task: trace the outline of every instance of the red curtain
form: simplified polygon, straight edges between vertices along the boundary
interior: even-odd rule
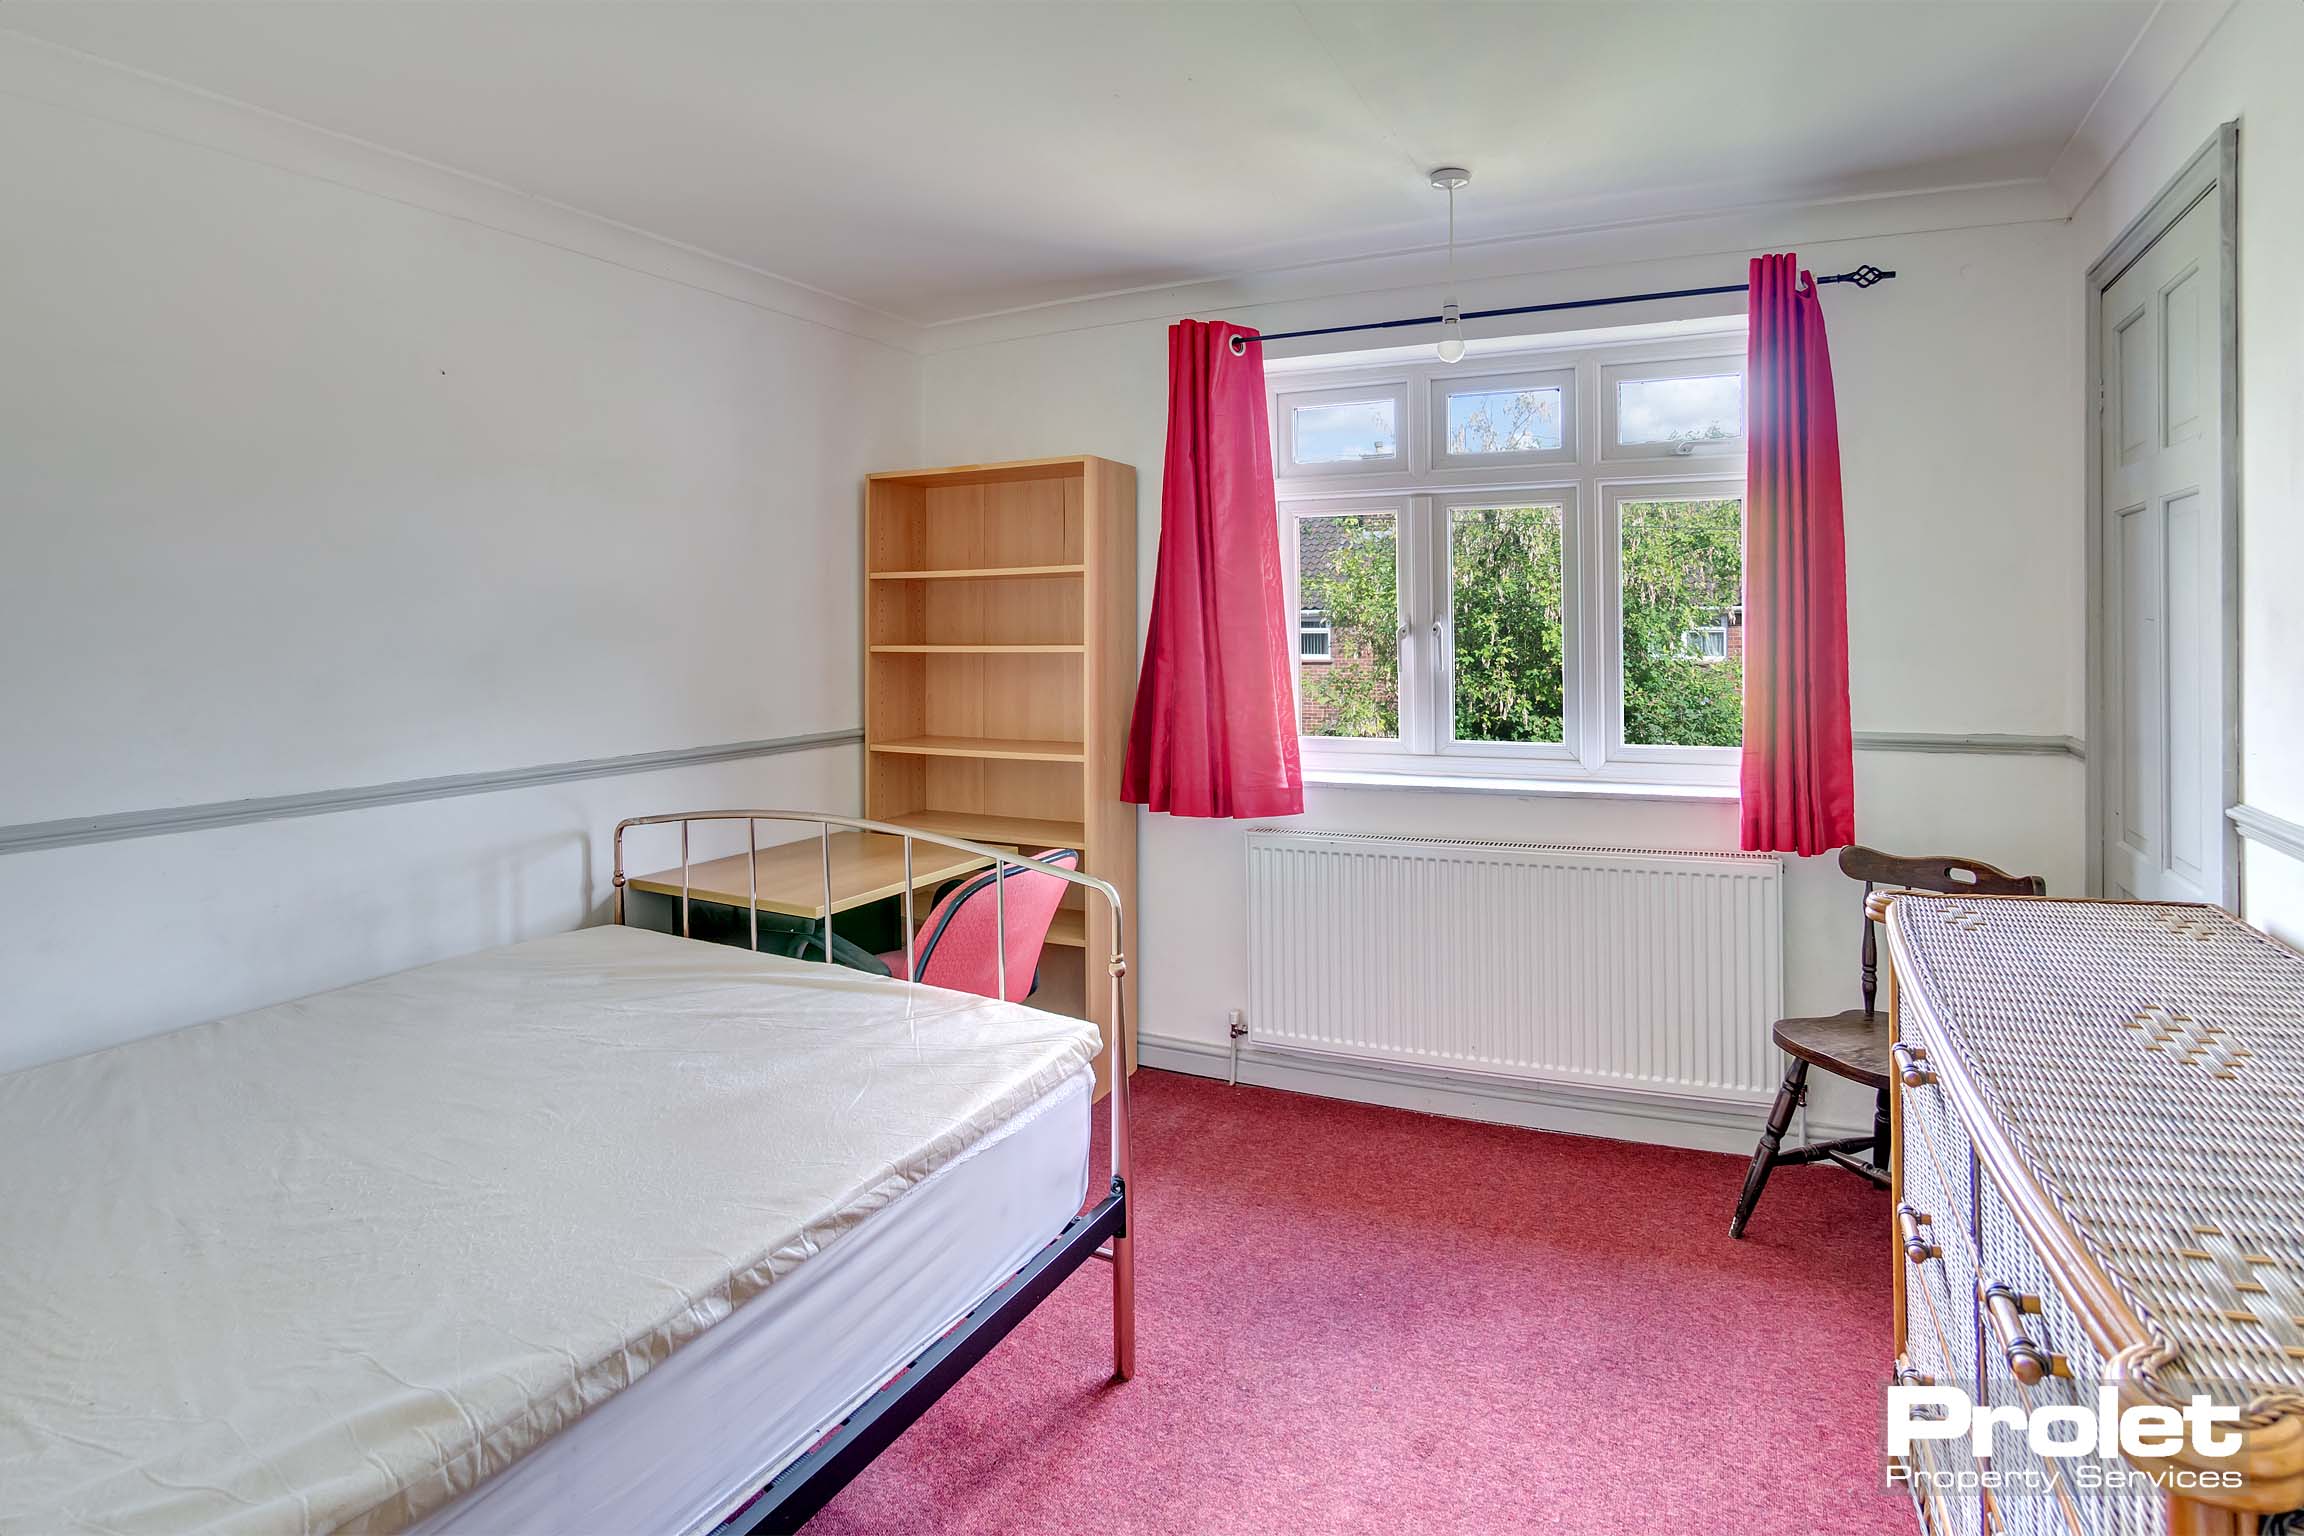
[[[1759,256],[1751,262],[1748,367],[1744,733],[1741,775],[1743,848],[1813,855],[1854,842],[1854,788],[1849,708],[1842,491],[1835,403],[1826,333],[1817,287],[1791,254]]]
[[[1122,799],[1178,816],[1249,818],[1299,814],[1303,806],[1284,584],[1278,537],[1261,347],[1231,348],[1231,338],[1257,334],[1229,324],[1185,320],[1169,329],[1170,399],[1157,577],[1121,788]]]

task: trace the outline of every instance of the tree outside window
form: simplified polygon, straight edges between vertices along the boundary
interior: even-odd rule
[[[1556,743],[1563,741],[1565,716],[1561,514],[1557,506],[1455,508],[1450,518],[1454,736],[1458,741]]]
[[[1694,501],[1625,501],[1620,504],[1624,740],[1627,744],[1736,747],[1741,743],[1742,650],[1741,502],[1732,498]],[[1718,653],[1713,655],[1706,632],[1718,633]]]
[[[1328,660],[1300,665],[1301,733],[1308,736],[1391,739],[1399,732],[1398,649],[1398,546],[1395,516],[1384,514],[1306,516],[1298,520],[1300,607],[1324,615],[1329,634]]]

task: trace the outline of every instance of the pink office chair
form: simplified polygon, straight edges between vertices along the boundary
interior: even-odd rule
[[[987,871],[964,881],[934,906],[915,946],[919,979],[923,984],[998,998],[998,893],[994,888],[996,871]],[[1037,871],[1001,866],[1006,895],[1007,1001],[1022,1002],[1036,988],[1038,963],[1048,930],[1068,883]],[[1076,869],[1081,855],[1075,850],[1051,850],[1029,856],[1068,869]],[[905,953],[900,949],[879,955],[893,976],[906,978]]]

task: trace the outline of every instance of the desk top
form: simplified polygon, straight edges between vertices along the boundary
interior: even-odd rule
[[[830,836],[832,908],[837,912],[901,894],[904,888],[904,839],[884,834],[841,831]],[[808,837],[758,850],[758,909],[806,919],[820,919],[825,915],[823,857],[818,838]],[[745,907],[752,897],[746,855],[738,854],[690,865],[688,887],[690,899]],[[913,886],[927,887],[990,865],[988,859],[923,840],[913,843]],[[629,887],[678,898],[682,888],[680,867],[628,878]]]

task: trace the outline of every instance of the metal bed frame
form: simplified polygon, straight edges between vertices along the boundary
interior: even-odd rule
[[[833,895],[830,838],[834,828],[902,838],[905,876],[901,899],[907,976],[916,973],[912,845],[921,841],[978,855],[994,865],[998,986],[1004,998],[1007,990],[1005,884],[1011,869],[1040,872],[1084,889],[1108,904],[1112,947],[1107,961],[1112,1025],[1103,1044],[1109,1089],[1111,1176],[1109,1193],[1082,1213],[846,1418],[836,1429],[763,1484],[754,1497],[719,1526],[714,1536],[795,1532],[1090,1257],[1112,1265],[1114,1377],[1128,1381],[1135,1370],[1134,1271],[1127,1189],[1130,1167],[1128,1072],[1125,1047],[1121,895],[1102,879],[986,845],[887,823],[817,812],[766,810],[716,810],[634,817],[619,822],[614,833],[614,921],[625,923],[625,835],[631,828],[678,823],[681,847],[680,931],[690,936],[690,826],[700,822],[746,822],[751,855],[752,901],[748,911],[751,946],[757,951],[759,823],[813,823],[818,829],[823,877],[823,955],[829,964],[833,954]]]

